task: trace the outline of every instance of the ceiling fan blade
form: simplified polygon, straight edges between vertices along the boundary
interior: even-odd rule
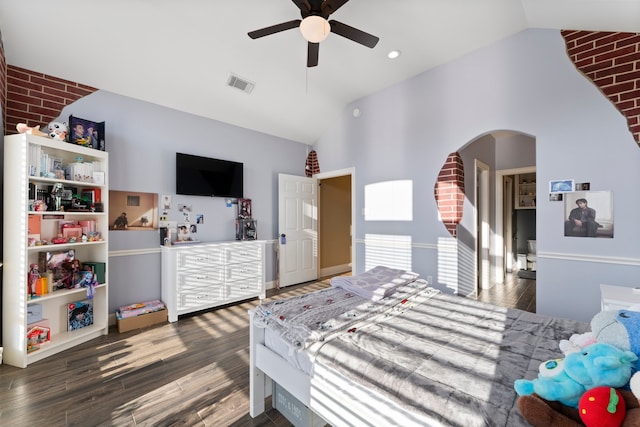
[[[350,0],[326,0],[322,3],[321,7],[322,15],[326,17],[338,10],[341,7],[347,2]]]
[[[249,32],[248,34],[250,38],[255,39],[287,30],[299,27],[302,20],[299,19],[290,21],[267,27],[253,31]]]
[[[368,47],[371,48],[375,47],[379,40],[379,38],[370,34],[345,24],[335,20],[331,20],[329,23],[331,28],[331,32]]]
[[[314,43],[308,42],[308,52],[307,67],[314,67],[318,65],[319,47],[319,43]]]

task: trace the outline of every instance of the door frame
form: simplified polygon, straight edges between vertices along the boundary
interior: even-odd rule
[[[496,270],[496,281],[503,284],[507,274],[512,272],[514,267],[513,246],[513,215],[511,215],[514,207],[515,175],[502,175],[503,179],[503,205],[502,209],[503,220],[503,224],[501,229],[502,233],[502,243],[496,243],[496,253],[500,253],[498,251],[502,244],[503,249],[502,254],[502,259],[504,263],[504,268],[501,274],[501,270]]]
[[[480,289],[485,289],[491,287],[491,259],[490,255],[491,251],[490,234],[491,233],[489,208],[490,200],[489,180],[490,166],[477,159],[474,159],[474,222],[476,229],[476,263],[477,265],[475,279],[475,292],[477,296]]]
[[[494,244],[495,248],[503,248],[499,253],[504,253],[504,206],[503,177],[507,175],[514,175],[528,173],[536,173],[536,166],[528,166],[530,167],[496,170],[495,187],[496,194],[495,201],[496,205],[495,207],[496,221],[494,237]],[[495,261],[495,270],[496,276],[494,279],[496,283],[504,283],[505,279],[505,272],[506,265],[504,257],[497,257]]]
[[[325,179],[346,176],[351,176],[351,271],[353,275],[357,271],[356,260],[356,208],[355,210],[356,203],[355,198],[356,190],[355,192],[356,184],[356,172],[355,167],[352,167],[328,172],[314,174],[313,177],[318,179],[318,181]],[[318,252],[320,252],[319,247],[323,244],[320,238],[318,238]],[[318,221],[318,227],[321,227],[322,220],[319,216]],[[318,263],[317,268],[320,269],[320,263]],[[321,212],[319,208],[317,212]]]

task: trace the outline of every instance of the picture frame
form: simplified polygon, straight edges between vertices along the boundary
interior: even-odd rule
[[[560,180],[553,180],[549,181],[549,194],[558,193],[563,193],[574,192],[575,185],[575,181],[572,179],[564,179]]]
[[[564,201],[564,222],[565,226],[564,233],[564,237],[610,238],[614,238],[614,214],[613,191],[576,191],[571,193],[565,194]]]
[[[176,241],[179,242],[185,242],[190,241],[192,240],[191,233],[190,224],[188,223],[179,223],[178,225],[177,223],[176,236]]]
[[[67,304],[68,331],[76,330],[93,325],[93,302],[90,300],[84,300]]]
[[[251,199],[241,198],[237,200],[237,218],[242,219],[247,219],[252,217],[251,206],[252,202]]]
[[[68,142],[74,144],[96,149],[102,151],[106,151],[105,136],[105,122],[97,122],[69,115],[69,127]]]

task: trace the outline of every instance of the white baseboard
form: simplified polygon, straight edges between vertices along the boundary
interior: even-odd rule
[[[350,264],[345,264],[341,265],[328,267],[320,269],[319,273],[319,277],[323,277],[332,276],[352,271],[352,264],[348,263]]]

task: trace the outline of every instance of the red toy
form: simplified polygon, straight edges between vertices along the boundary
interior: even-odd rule
[[[579,414],[586,427],[620,427],[625,419],[626,413],[626,405],[624,399],[618,390],[608,387],[602,386],[591,389],[584,393],[579,402]]]

